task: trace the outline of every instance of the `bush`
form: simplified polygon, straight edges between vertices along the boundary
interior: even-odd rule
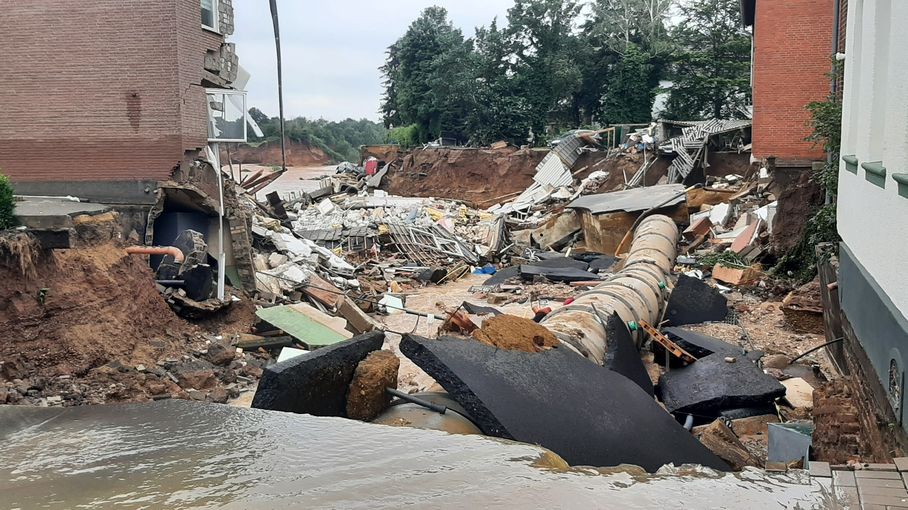
[[[411,125],[399,127],[393,129],[389,131],[387,137],[389,142],[398,144],[403,148],[411,148],[418,144],[418,139],[419,137],[417,124],[411,124]]]
[[[13,188],[8,178],[4,175],[0,174],[0,230],[8,229],[15,225],[14,210]]]

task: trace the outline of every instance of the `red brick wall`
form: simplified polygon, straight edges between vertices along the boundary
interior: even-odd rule
[[[200,84],[206,46],[219,47],[221,37],[202,31],[197,0],[164,0],[125,2],[121,0],[30,0],[4,3],[0,13],[0,84],[2,88],[0,135],[0,170],[17,182],[37,181],[164,180],[183,159],[185,150],[202,147],[206,140],[205,97],[190,83]]]
[[[758,158],[773,156],[786,161],[824,159],[822,146],[804,140],[811,132],[808,124],[810,116],[805,107],[809,102],[825,100],[830,91],[829,71],[831,67],[834,14],[834,0],[757,0],[754,28],[755,47],[753,97],[754,106],[753,153]]]

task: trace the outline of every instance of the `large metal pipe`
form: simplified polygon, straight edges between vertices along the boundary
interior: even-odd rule
[[[653,215],[642,220],[634,233],[631,248],[625,259],[623,268],[603,283],[588,291],[580,294],[571,304],[555,310],[540,322],[554,333],[562,342],[600,365],[604,363],[608,342],[603,320],[615,313],[626,322],[646,321],[651,324],[658,324],[666,304],[668,275],[674,264],[679,231],[673,220],[665,215]],[[638,347],[643,343],[645,332],[636,330],[633,334]]]
[[[179,248],[171,246],[154,247],[142,246],[132,246],[126,248],[126,253],[131,254],[158,255],[173,255],[175,262],[183,262],[184,258],[184,254]]]

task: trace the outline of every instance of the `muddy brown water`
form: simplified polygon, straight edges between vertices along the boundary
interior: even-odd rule
[[[827,490],[801,472],[775,476],[754,470],[738,474],[720,474],[697,468],[665,468],[654,476],[631,469],[558,468],[554,456],[539,447],[472,436],[368,424],[333,418],[324,418],[180,401],[57,409],[0,406],[0,508],[308,508],[451,507],[670,509],[745,508],[835,508]]]

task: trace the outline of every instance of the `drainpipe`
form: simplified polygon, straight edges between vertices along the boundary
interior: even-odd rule
[[[833,59],[838,53],[840,33],[841,11],[841,0],[834,0],[834,21],[833,30],[832,51]],[[831,74],[831,82],[830,89],[832,98],[836,99],[838,95],[838,79],[837,64],[834,59]],[[832,198],[828,190],[825,193],[824,203],[828,205],[832,202]],[[827,165],[832,166],[833,162],[832,153],[827,153]]]
[[[223,183],[220,165],[219,144],[215,142],[210,144],[213,155],[213,166],[217,178],[219,198],[219,218],[218,233],[219,239],[218,262],[217,298],[224,301],[225,295],[225,283],[226,261],[224,242],[224,214]]]
[[[135,254],[150,255],[173,255],[175,262],[180,263],[184,261],[184,255],[179,248],[171,246],[162,246],[158,247],[154,246],[150,247],[146,246],[132,246],[126,248],[126,253],[131,255]]]
[[[661,318],[667,301],[667,276],[673,268],[679,231],[673,220],[665,215],[653,215],[642,220],[634,233],[633,242],[625,260],[623,269],[601,284],[586,292],[582,293],[570,304],[548,314],[541,322],[559,338],[562,343],[600,365],[604,364],[608,346],[608,337],[603,322],[615,312],[625,323],[644,321],[657,326]],[[638,347],[643,343],[645,332],[639,330],[632,333]]]

